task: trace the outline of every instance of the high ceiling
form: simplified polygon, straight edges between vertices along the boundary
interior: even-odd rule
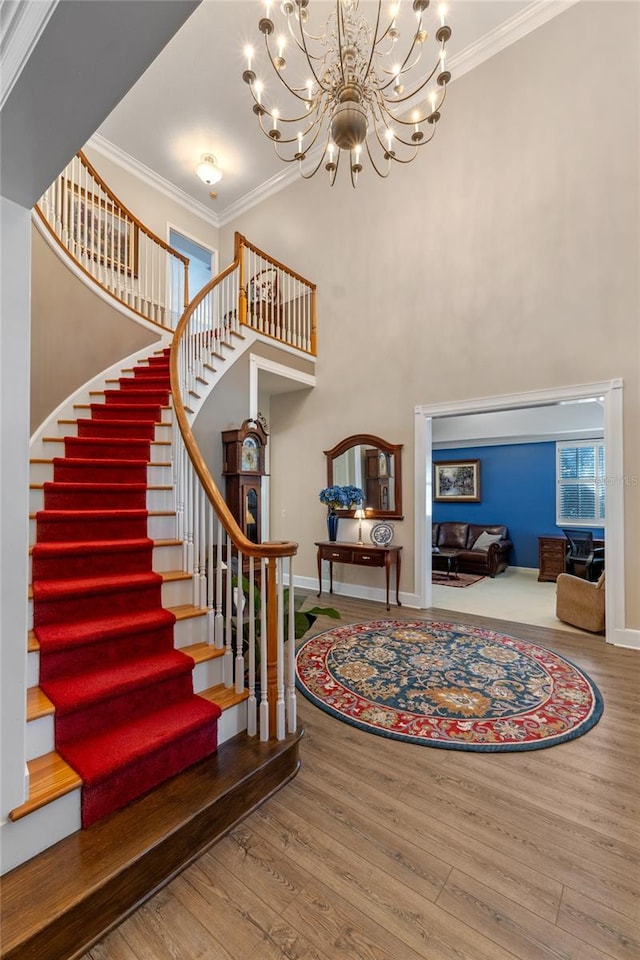
[[[276,158],[271,145],[259,130],[251,108],[251,95],[241,76],[246,65],[243,50],[249,41],[259,48],[258,21],[265,9],[260,0],[204,0],[100,127],[95,143],[104,149],[113,145],[120,156],[142,165],[208,209],[211,220],[222,224],[284,177],[295,176],[296,172]],[[569,0],[451,0],[447,20],[454,32],[447,46],[447,65],[455,78],[575,1]],[[195,175],[195,166],[203,153],[214,153],[225,176],[216,187],[217,199],[210,199],[209,189]],[[312,0],[311,7],[322,6],[330,10],[334,5],[323,0]],[[361,0],[365,8],[372,0]]]

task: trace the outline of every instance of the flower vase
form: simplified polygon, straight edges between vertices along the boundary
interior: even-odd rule
[[[338,524],[339,518],[337,514],[333,514],[329,513],[327,517],[327,521],[328,535],[330,541],[334,542],[337,540]]]

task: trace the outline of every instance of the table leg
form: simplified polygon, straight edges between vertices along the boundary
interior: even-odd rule
[[[317,557],[318,576],[319,584],[319,591],[316,597],[320,597],[322,592],[322,562],[321,553],[318,548]]]
[[[399,551],[396,558],[396,602],[398,606],[402,606],[399,600],[399,589],[401,569],[401,557]]]
[[[388,612],[390,610],[389,597],[390,564],[389,557],[388,553],[385,557],[385,563],[386,585],[386,608]]]
[[[330,584],[330,594],[334,593],[333,592],[333,562],[331,559],[329,562]]]

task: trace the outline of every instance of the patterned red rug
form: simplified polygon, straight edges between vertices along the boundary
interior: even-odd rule
[[[440,585],[460,588],[467,587],[485,579],[483,575],[474,575],[463,573],[452,573],[449,577],[446,572],[433,570],[432,573],[432,583],[435,585]]]
[[[442,622],[382,620],[337,627],[305,642],[296,656],[297,686],[309,700],[338,719],[375,734],[427,746],[472,751],[519,751],[549,747],[582,735],[597,723],[604,708],[599,690],[583,672],[556,653],[525,640],[468,625]]]

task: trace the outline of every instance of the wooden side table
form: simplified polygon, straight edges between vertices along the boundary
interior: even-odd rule
[[[322,560],[329,561],[330,593],[333,593],[333,563],[338,562],[353,565],[360,565],[374,567],[384,567],[386,576],[386,609],[390,610],[389,595],[390,569],[394,564],[396,568],[396,605],[401,606],[399,599],[399,588],[401,568],[401,546],[388,546],[362,545],[343,542],[322,541],[316,543],[319,586],[318,598],[322,592]]]

